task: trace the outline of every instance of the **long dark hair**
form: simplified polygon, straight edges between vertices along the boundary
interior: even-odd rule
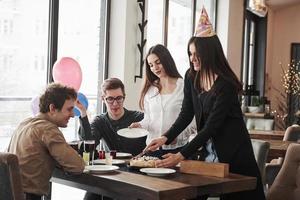
[[[237,92],[242,92],[242,84],[232,70],[224,54],[222,46],[217,36],[216,35],[211,37],[193,37],[189,39],[188,46],[188,54],[190,59],[191,54],[189,50],[189,46],[193,44],[195,45],[197,57],[200,63],[201,67],[200,71],[195,71],[192,63],[190,60],[190,65],[189,74],[192,78],[194,82],[195,88],[199,91],[203,91],[203,82],[199,80],[204,78],[202,77],[207,77],[211,83],[211,77],[215,78],[214,75],[217,75],[230,82],[236,87]]]
[[[150,87],[154,86],[158,88],[159,92],[161,91],[161,86],[159,83],[160,79],[150,70],[150,66],[147,61],[147,59],[150,54],[154,54],[159,58],[160,62],[162,65],[167,76],[174,78],[182,78],[177,69],[174,60],[169,51],[167,48],[160,44],[151,47],[148,52],[145,59],[146,71],[144,83],[141,93],[140,99],[139,101],[139,105],[142,110],[144,109],[144,99],[145,95]]]

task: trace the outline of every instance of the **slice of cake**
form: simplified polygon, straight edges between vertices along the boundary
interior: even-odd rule
[[[151,156],[141,156],[143,157],[133,158],[130,160],[130,166],[135,167],[145,167],[154,168],[155,166],[155,161],[159,159],[159,158]]]

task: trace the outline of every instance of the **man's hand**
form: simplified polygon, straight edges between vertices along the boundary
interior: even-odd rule
[[[128,127],[131,128],[141,128],[141,126],[139,122],[135,122],[133,123]]]
[[[81,114],[81,117],[83,117],[87,116],[87,111],[84,105],[77,99],[75,102],[75,105],[79,110]]]

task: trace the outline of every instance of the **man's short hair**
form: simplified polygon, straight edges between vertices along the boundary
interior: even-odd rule
[[[105,80],[104,81],[101,86],[102,97],[103,96],[105,95],[107,90],[110,90],[117,89],[121,88],[122,91],[124,96],[125,96],[125,92],[124,85],[120,79],[116,78],[109,78]]]
[[[49,106],[50,104],[54,104],[55,108],[59,110],[61,110],[66,100],[72,99],[76,100],[77,98],[77,93],[74,88],[73,88],[59,84],[60,83],[52,83],[48,85],[45,91],[41,96],[40,98],[39,107],[41,113],[46,113],[50,111]]]

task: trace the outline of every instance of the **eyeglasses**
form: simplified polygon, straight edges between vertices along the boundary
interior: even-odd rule
[[[116,97],[109,97],[105,98],[106,102],[109,104],[113,104],[115,100],[118,104],[124,103],[123,102],[125,98],[124,96],[118,96]]]

